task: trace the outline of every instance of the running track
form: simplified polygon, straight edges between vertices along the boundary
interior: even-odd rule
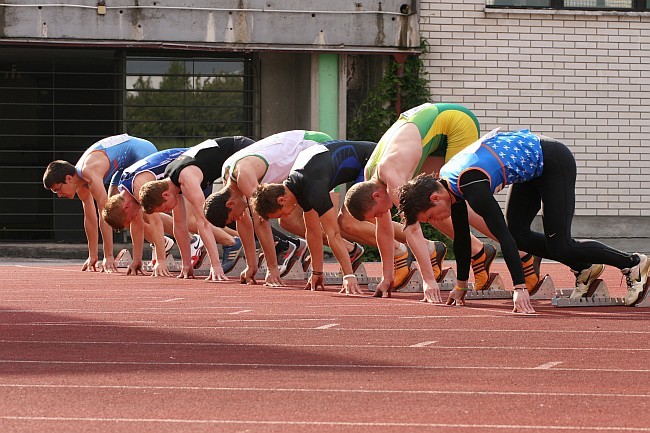
[[[534,301],[538,316],[511,315],[511,300],[472,301],[464,308],[419,303],[420,294],[396,294],[390,299],[340,296],[333,286],[322,292],[300,291],[301,282],[280,290],[234,283],[212,284],[197,280],[158,279],[79,272],[81,263],[32,261],[19,263],[0,262],[0,432],[283,432],[572,432],[650,432],[650,311],[636,308],[557,309],[547,301]],[[571,286],[572,275],[556,264],[543,264],[542,271],[551,273],[557,285]],[[623,289],[619,272],[609,269],[604,275],[611,288]],[[504,264],[495,264],[496,269],[505,272]]]

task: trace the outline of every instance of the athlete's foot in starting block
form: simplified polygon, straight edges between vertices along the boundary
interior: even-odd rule
[[[472,268],[474,275],[475,283],[474,290],[483,290],[488,288],[491,282],[492,274],[490,274],[490,267],[496,255],[496,248],[489,244],[484,244],[483,248],[472,260]]]

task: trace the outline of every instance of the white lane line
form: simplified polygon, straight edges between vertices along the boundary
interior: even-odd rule
[[[315,328],[313,329],[328,329],[333,328],[339,326],[339,324],[335,323],[332,323],[330,324],[323,325]]]
[[[418,343],[408,346],[409,347],[422,347],[429,346],[429,345],[437,343],[437,341],[426,341],[424,342]]]
[[[164,303],[177,301],[186,299],[184,298],[170,298],[172,299],[167,299],[159,301],[160,302]]]
[[[187,366],[241,368],[303,368],[307,369],[311,368],[320,369],[326,368],[331,369],[337,368],[343,370],[354,369],[429,370],[465,370],[504,371],[547,371],[540,370],[536,367],[500,366],[489,366],[449,365],[445,366],[439,365],[434,366],[418,365],[399,365],[385,364],[381,365],[365,364],[297,364],[275,363],[237,363],[215,362],[165,362],[143,361],[82,361],[60,360],[38,360],[0,359],[0,364],[62,365],[117,365],[140,366],[162,366],[166,367],[175,366]],[[626,373],[650,373],[650,369],[608,368],[566,367],[562,368],[555,368],[551,371],[576,372],[591,374],[595,372]]]
[[[236,315],[244,313],[252,312],[254,311],[249,309],[247,310],[243,310],[227,313],[226,314],[232,315]]]
[[[185,424],[248,425],[310,426],[335,426],[358,427],[404,427],[437,428],[515,430],[547,430],[552,431],[556,430],[563,431],[631,431],[635,432],[650,431],[650,427],[589,426],[561,425],[550,426],[546,425],[492,424],[431,423],[401,422],[357,422],[335,421],[310,421],[242,420],[214,419],[143,418],[93,417],[66,417],[22,416],[1,416],[0,419],[11,420],[40,421],[67,421],[90,422],[114,422]]]
[[[548,370],[562,363],[563,362],[557,361],[553,362],[548,362],[535,367],[535,369],[542,370]]]
[[[530,392],[508,391],[490,391],[424,390],[360,389],[288,388],[242,387],[181,386],[165,385],[89,385],[67,384],[6,384],[0,384],[0,388],[20,388],[27,389],[31,388],[44,389],[104,389],[127,390],[156,390],[234,392],[267,392],[290,393],[302,392],[307,393],[361,394],[391,394],[414,395],[465,395],[506,396],[553,397],[567,397],[571,398],[580,397],[607,398],[624,398],[645,399],[650,398],[650,394],[591,393],[573,392]]]

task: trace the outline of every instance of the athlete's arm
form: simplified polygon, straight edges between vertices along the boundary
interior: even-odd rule
[[[83,266],[81,271],[90,270],[96,271],[96,263],[98,260],[98,241],[99,237],[98,232],[98,218],[93,198],[86,185],[82,185],[77,191],[77,194],[82,203],[84,215],[84,229],[86,234],[89,253],[88,257]]]
[[[483,218],[487,226],[500,244],[503,256],[513,280],[513,284],[517,287],[525,284],[525,280],[522,266],[515,240],[508,229],[503,213],[490,188],[490,183],[486,175],[482,172],[478,170],[471,170],[464,173],[459,180],[459,187],[467,202],[477,214]]]

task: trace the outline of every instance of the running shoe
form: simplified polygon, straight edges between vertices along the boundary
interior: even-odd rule
[[[281,278],[289,272],[290,268],[293,264],[292,260],[294,256],[297,249],[296,245],[292,242],[287,241],[286,243],[287,247],[279,253],[277,254],[278,266],[280,274]]]
[[[628,291],[625,297],[625,303],[629,306],[633,305],[638,301],[644,297],[642,296],[647,289],[646,284],[650,267],[650,261],[647,256],[643,254],[635,253],[640,259],[639,264],[631,268],[622,269],[621,271],[626,278],[627,281]]]
[[[193,235],[190,240],[191,265],[194,269],[198,269],[202,264],[204,259],[207,254],[207,251],[200,236],[198,235]]]
[[[167,236],[164,236],[165,250],[165,255],[166,259],[171,253],[170,251],[173,246],[174,246],[175,242],[173,239]],[[150,245],[152,249],[152,253],[151,264],[152,266],[156,264],[156,257],[155,246],[154,244],[150,244]]]
[[[408,282],[416,269],[411,269],[410,265],[412,261],[412,257],[410,253],[407,248],[406,253],[400,254],[395,254],[394,261],[394,279],[393,290],[398,290],[405,286]]]
[[[523,268],[524,272],[525,281],[527,290],[531,293],[536,288],[539,283],[540,279],[540,270],[541,258],[537,256],[531,254],[527,254],[521,258]]]
[[[569,299],[578,299],[588,295],[589,288],[594,281],[602,274],[605,268],[604,264],[594,264],[580,272],[572,270],[572,271],[576,277],[575,288],[571,294]]]
[[[243,248],[242,242],[239,237],[234,237],[235,243],[230,246],[223,246],[222,249],[223,251],[221,261],[222,266],[224,273],[230,272],[235,266],[239,260],[241,256],[241,252]]]
[[[484,290],[490,275],[490,267],[496,255],[496,251],[495,247],[489,244],[484,244],[480,257],[476,259],[472,259],[472,266],[475,282],[474,290]]]
[[[353,250],[349,252],[350,262],[351,260],[353,274],[358,268],[362,264],[362,259],[364,252],[364,248],[360,245],[354,241],[353,246],[354,244]]]
[[[436,281],[439,279],[442,272],[443,263],[447,252],[447,246],[442,242],[438,241],[434,241],[434,251],[430,253],[430,260]]]

